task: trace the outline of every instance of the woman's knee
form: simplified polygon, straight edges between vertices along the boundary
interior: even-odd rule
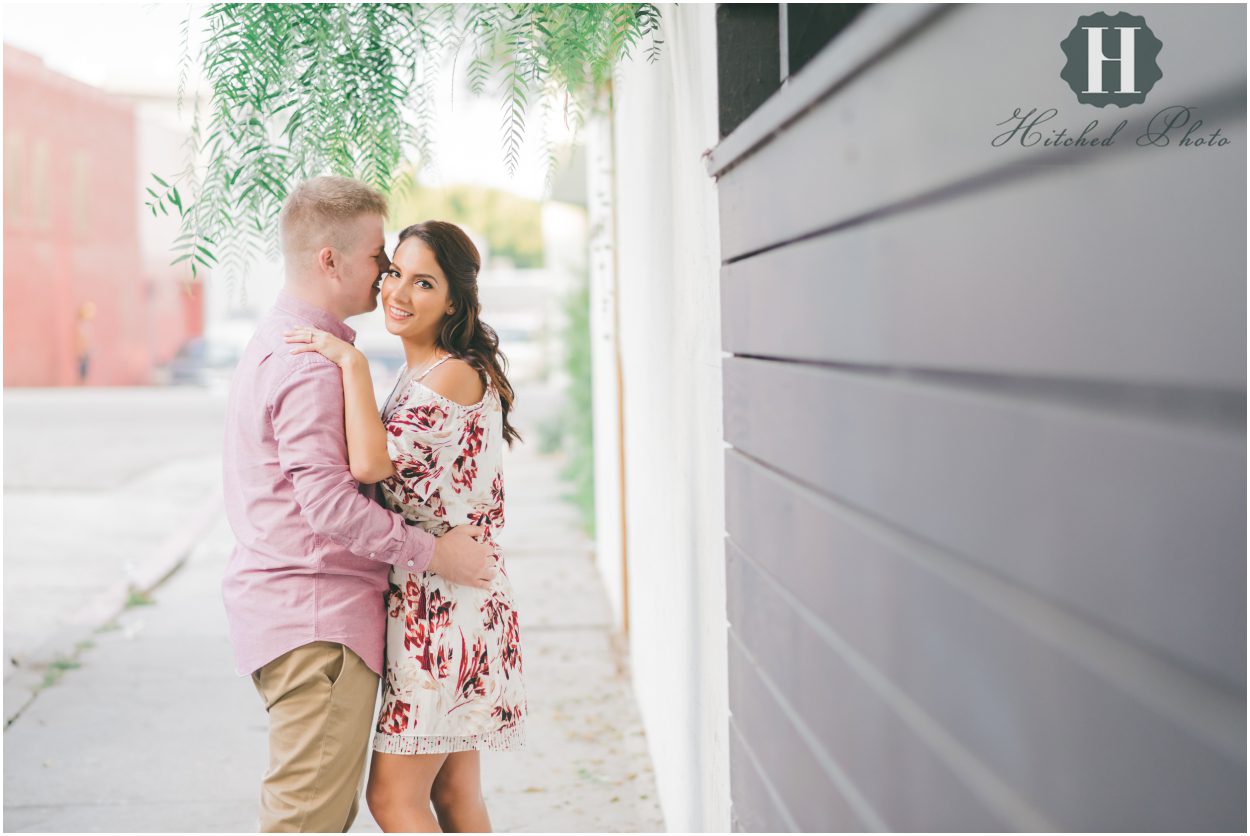
[[[405,763],[400,765],[384,763],[376,754],[365,791],[366,803],[376,819],[378,815],[408,807],[419,809],[428,809],[432,778],[438,767],[438,763]]]
[[[480,784],[477,780],[457,777],[447,778],[440,776],[431,789],[431,799],[436,810],[441,813],[453,812],[462,809],[472,809],[484,804]]]
[[[385,786],[381,782],[370,780],[365,791],[366,802],[370,812],[374,814],[376,819],[377,813],[386,809],[392,796],[391,791]]]

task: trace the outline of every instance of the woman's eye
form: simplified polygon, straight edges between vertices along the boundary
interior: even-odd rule
[[[421,287],[425,289],[432,289],[433,286],[428,281],[423,279],[418,279],[420,280],[416,280],[416,284]]]

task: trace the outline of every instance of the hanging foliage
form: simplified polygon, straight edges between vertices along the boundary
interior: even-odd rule
[[[147,205],[154,214],[177,212],[182,222],[174,262],[190,261],[192,271],[220,265],[229,276],[267,247],[272,255],[277,239],[270,233],[287,192],[305,178],[323,174],[353,176],[390,195],[405,157],[414,154],[423,165],[432,161],[433,100],[440,68],[453,56],[453,67],[464,66],[471,90],[478,95],[496,90],[503,96],[501,154],[510,174],[516,170],[532,104],[541,102],[545,111],[558,101],[575,129],[594,108],[616,65],[646,43],[645,58],[655,62],[659,54],[660,11],[652,4],[322,4],[230,3],[211,5],[202,18],[207,33],[201,55],[188,53],[190,18],[184,26],[179,106],[190,60],[201,62],[210,95],[205,125],[196,106],[187,166],[172,178],[153,175]],[[556,160],[548,145],[548,166]]]

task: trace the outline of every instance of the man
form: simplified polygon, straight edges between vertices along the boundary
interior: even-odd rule
[[[316,351],[291,355],[282,333],[289,328],[313,326],[352,342],[356,333],[341,320],[375,309],[378,291],[375,282],[389,261],[384,251],[385,198],[362,183],[343,177],[320,177],[303,183],[291,193],[279,217],[286,285],[245,350],[233,380],[227,414],[223,472],[227,515],[237,541],[221,586],[239,675],[250,674],[269,715],[269,769],[262,782],[260,829],[265,832],[346,832],[355,818],[383,659],[385,624],[384,597],[391,565],[410,572],[434,571],[457,583],[486,587],[494,573],[489,546],[474,539],[482,529],[463,525],[437,539],[362,495],[348,466],[340,370]]]
[[[92,345],[92,322],[96,313],[95,303],[88,301],[80,306],[76,319],[75,340],[76,355],[78,362],[78,385],[85,385],[88,377]]]

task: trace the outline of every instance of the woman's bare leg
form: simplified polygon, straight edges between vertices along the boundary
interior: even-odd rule
[[[442,832],[430,806],[432,788],[436,777],[448,754],[395,755],[373,751],[366,796],[369,808],[375,820],[384,832]]]
[[[431,797],[440,824],[445,832],[491,832],[491,825],[481,789],[480,764],[480,753],[476,749],[449,754],[434,779]]]

